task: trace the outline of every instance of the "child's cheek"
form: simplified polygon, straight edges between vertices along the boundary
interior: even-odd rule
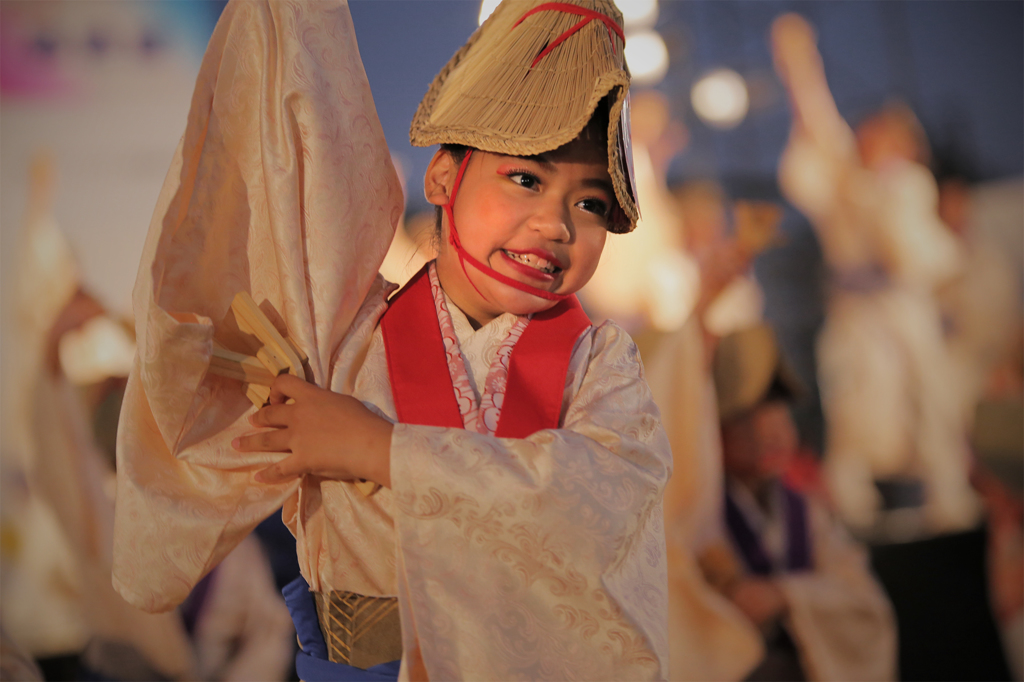
[[[522,213],[521,206],[499,192],[480,204],[478,215],[478,230],[480,239],[492,249],[498,249],[504,247],[509,239],[515,232],[515,225],[519,222],[517,213]]]

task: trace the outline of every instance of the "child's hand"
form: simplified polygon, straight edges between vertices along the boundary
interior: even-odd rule
[[[365,479],[390,487],[390,443],[393,425],[369,410],[353,397],[322,389],[286,373],[276,378],[271,388],[270,404],[252,415],[250,421],[254,426],[272,429],[236,438],[232,445],[239,451],[290,452],[291,456],[257,473],[256,480],[266,483],[280,483],[299,476],[309,474],[337,480]]]
[[[784,593],[772,580],[763,578],[745,578],[738,582],[729,595],[730,599],[757,625],[761,626],[785,614],[787,607]]]

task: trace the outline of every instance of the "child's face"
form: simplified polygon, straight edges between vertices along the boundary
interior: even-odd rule
[[[723,465],[727,474],[738,479],[759,483],[780,476],[785,470],[798,448],[798,436],[787,404],[781,401],[763,402],[744,415],[724,425],[722,431]]]
[[[464,249],[475,258],[500,273],[532,287],[559,294],[574,294],[591,278],[597,266],[605,241],[611,213],[615,200],[603,143],[577,140],[558,149],[533,157],[514,157],[474,150],[459,188],[454,207],[455,223]],[[446,292],[467,315],[481,326],[505,312],[521,315],[542,311],[555,305],[555,301],[535,296],[493,279],[467,264],[464,272],[456,252],[448,241],[450,227],[446,215],[443,219],[443,238],[437,261],[438,275]],[[427,200],[439,206],[447,203],[459,166],[447,151],[438,151],[431,163],[424,183]]]

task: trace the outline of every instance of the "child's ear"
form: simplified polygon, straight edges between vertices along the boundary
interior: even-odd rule
[[[454,160],[450,152],[440,148],[434,155],[428,166],[424,179],[424,194],[428,202],[434,205],[442,206],[448,203],[454,182],[456,170]]]

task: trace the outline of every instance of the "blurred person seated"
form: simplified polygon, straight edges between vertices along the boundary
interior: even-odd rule
[[[1019,494],[1015,494],[1001,481],[983,466],[979,464],[972,473],[972,482],[981,497],[986,513],[987,528],[986,565],[991,610],[1000,634],[1007,663],[1014,680],[1024,680],[1024,504]]]
[[[892,680],[896,673],[896,643],[894,615],[886,595],[869,570],[866,552],[852,540],[821,503],[786,486],[780,477],[799,447],[788,405],[803,390],[784,362],[772,330],[763,324],[723,337],[716,348],[712,367],[717,395],[725,476],[724,542],[708,546],[699,558],[707,578],[762,630],[767,654],[747,680]]]

